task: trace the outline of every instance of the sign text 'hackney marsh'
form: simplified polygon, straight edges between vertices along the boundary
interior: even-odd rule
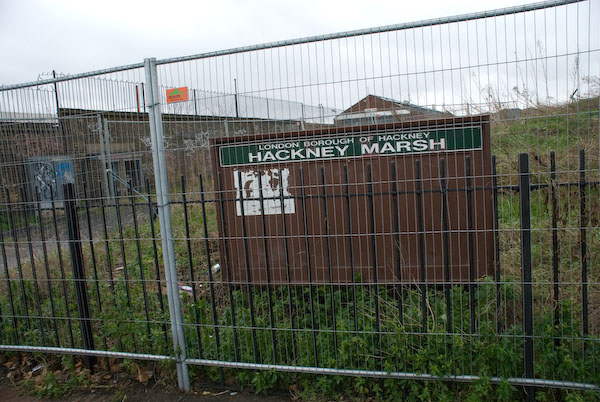
[[[311,137],[279,141],[248,143],[229,146],[222,146],[219,153],[221,166],[231,166],[250,165],[270,163],[280,163],[347,158],[376,155],[396,155],[448,151],[455,151],[481,149],[482,143],[481,127],[469,127],[438,129],[426,129],[411,131],[377,132],[355,136]]]

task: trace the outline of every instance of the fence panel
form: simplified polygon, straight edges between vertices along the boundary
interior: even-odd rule
[[[3,191],[1,212],[2,234],[2,309],[4,316],[1,343],[40,350],[73,351],[110,356],[140,356],[153,359],[172,359],[173,353],[162,263],[158,258],[161,249],[157,244],[156,199],[153,186],[147,185],[148,179],[153,179],[152,159],[148,115],[143,113],[143,69],[132,70],[4,91],[0,94],[2,114],[0,137],[2,153],[0,164]],[[91,325],[92,339],[87,336],[86,325]],[[74,189],[71,196],[63,190],[70,186]]]
[[[586,2],[526,12],[437,24],[425,24],[303,42],[267,45],[244,51],[158,61],[158,77],[163,90],[188,86],[208,93],[225,93],[248,100],[237,114],[206,113],[206,123],[216,146],[235,146],[251,155],[227,167],[220,147],[210,159],[208,148],[198,143],[166,149],[172,197],[180,202],[171,211],[183,224],[174,227],[181,281],[190,287],[181,297],[191,363],[279,369],[294,371],[410,377],[422,372],[464,378],[482,373],[497,378],[523,378],[570,382],[595,383],[598,325],[589,313],[598,278],[589,270],[599,262],[589,247],[593,207],[579,203],[597,197],[598,165],[598,94],[594,84],[598,42],[588,13],[596,5]],[[491,143],[483,146],[491,152],[468,156],[467,152],[426,154],[416,159],[405,155],[352,159],[321,158],[306,164],[293,160],[292,152],[304,157],[292,144],[310,137],[335,139],[370,133],[414,130],[416,120],[444,120],[443,127],[458,129],[461,118],[481,114],[490,116]],[[522,263],[518,154],[530,155],[531,273]],[[264,108],[275,101],[307,105],[322,107],[327,118],[309,122],[292,113]],[[182,110],[176,119],[182,126],[195,124],[198,99],[169,105],[163,97],[164,107]],[[209,269],[216,261],[221,265],[219,272]],[[587,156],[580,169],[580,149]],[[447,178],[442,187],[441,168]]]

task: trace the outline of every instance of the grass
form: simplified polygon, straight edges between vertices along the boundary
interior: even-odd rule
[[[480,375],[482,380],[468,385],[440,381],[422,382],[331,376],[298,375],[280,372],[225,370],[225,375],[252,386],[258,391],[295,386],[303,390],[303,397],[336,397],[342,394],[392,400],[478,400],[492,396],[499,400],[512,400],[523,397],[522,391],[505,382],[492,386],[487,377],[522,377],[524,332],[522,314],[519,194],[505,189],[498,196],[501,283],[497,286],[490,278],[483,278],[474,290],[475,333],[471,333],[470,289],[461,285],[452,288],[449,299],[442,289],[429,288],[425,300],[427,316],[423,317],[422,294],[416,286],[374,288],[358,279],[354,292],[349,286],[314,286],[312,290],[306,286],[272,288],[272,304],[264,286],[252,289],[252,304],[245,288],[230,288],[217,280],[211,292],[208,280],[201,205],[188,205],[189,237],[186,232],[182,205],[172,206],[176,259],[181,283],[190,283],[192,271],[197,282],[194,295],[181,292],[188,356],[218,360],[320,367],[428,373],[443,377],[450,375]],[[579,190],[575,185],[557,188],[560,294],[558,305],[553,300],[552,203],[547,189],[531,191],[535,372],[537,378],[600,384],[600,344],[599,340],[600,270],[600,201],[598,185],[587,188],[587,254],[590,334],[583,334],[582,309]],[[154,354],[173,354],[160,242],[155,251],[151,225],[145,208],[138,209],[138,237],[132,224],[123,228],[123,237],[114,231],[108,240],[95,242],[93,249],[83,241],[84,259],[88,277],[88,290],[96,348]],[[595,158],[599,155],[597,100],[588,100],[543,111],[529,111],[521,120],[493,122],[493,153],[497,155],[499,185],[516,185],[518,152],[529,152],[534,182],[549,183],[549,150],[556,150],[559,182],[577,182],[579,149],[584,149],[588,158],[587,180],[599,181]],[[62,258],[67,282],[61,281],[59,257],[55,252],[49,256],[51,287],[46,286],[41,260],[36,265],[40,282],[36,293],[29,263],[23,265],[24,281],[15,280],[14,272],[10,273],[11,304],[6,279],[0,279],[1,343],[12,344],[82,347],[69,256],[65,248]],[[218,261],[216,205],[210,202],[206,211],[212,261]],[[595,400],[599,395],[548,390],[538,393],[538,400]],[[194,373],[219,381],[222,371],[212,368],[192,368]],[[421,331],[424,318],[427,324],[427,336]],[[402,295],[402,314],[397,306]],[[156,234],[160,225],[154,220]],[[213,326],[214,312],[218,330]]]

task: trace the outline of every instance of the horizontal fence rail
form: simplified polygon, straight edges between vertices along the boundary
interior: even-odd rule
[[[599,91],[600,31],[593,18],[600,4],[593,0],[545,2],[479,13],[271,43],[135,64],[0,88],[0,350],[82,355],[89,369],[99,357],[175,362],[180,389],[190,390],[188,364],[204,366],[211,380],[223,381],[240,369],[387,379],[506,383],[523,388],[525,398],[533,400],[536,389],[597,390],[600,382],[600,227],[600,95]]]

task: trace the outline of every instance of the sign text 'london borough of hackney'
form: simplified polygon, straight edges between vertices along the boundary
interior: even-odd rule
[[[405,122],[386,125],[354,127],[324,127],[307,131],[218,138],[212,141],[220,237],[220,260],[226,272],[234,283],[278,284],[339,283],[358,281],[381,284],[467,282],[493,273],[494,260],[493,215],[489,116]],[[443,160],[446,190],[442,192],[441,166]]]

